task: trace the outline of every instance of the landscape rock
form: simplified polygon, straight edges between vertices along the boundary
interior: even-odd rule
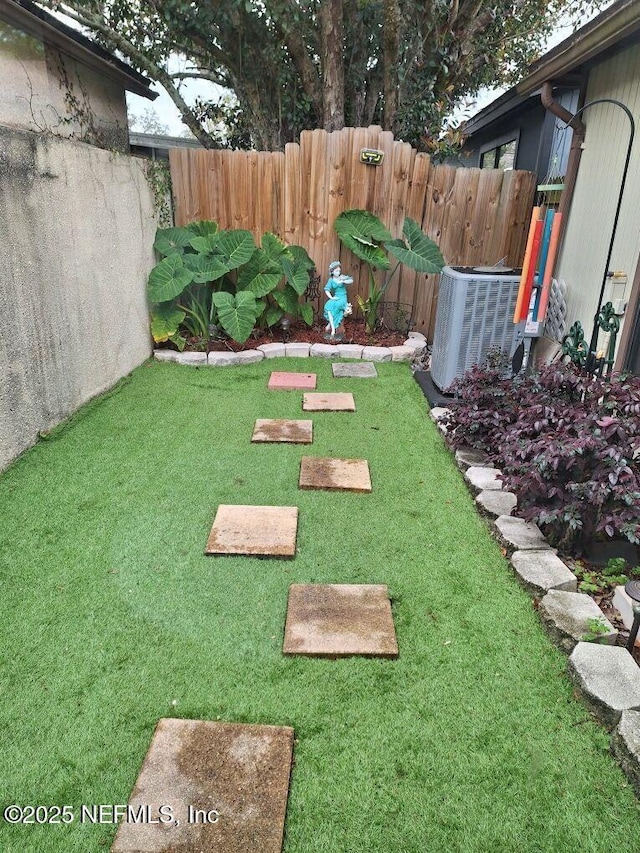
[[[287,343],[285,345],[286,357],[300,357],[304,358],[309,356],[311,345],[308,343]]]
[[[362,359],[362,352],[364,348],[362,345],[348,344],[340,344],[335,347],[335,354],[337,358],[352,359]]]
[[[285,343],[270,343],[260,345],[256,348],[260,351],[262,351],[267,359],[286,356]]]
[[[552,589],[574,592],[577,590],[577,579],[558,556],[550,549],[544,550],[517,551],[511,555],[511,564],[522,584],[529,593],[535,596],[543,595]]]
[[[593,619],[606,628],[605,633],[599,634],[597,638],[589,641],[611,645],[615,644],[618,633],[591,597],[582,593],[553,589],[548,592],[539,604],[538,612],[554,643],[566,652],[571,653],[579,641],[585,640],[586,635],[593,633]]]
[[[500,473],[498,469],[479,466],[470,466],[463,474],[464,478],[469,485],[477,492],[488,490],[501,490],[503,485],[501,480],[497,478]]]
[[[175,362],[178,354],[176,351],[170,350],[154,350],[153,355],[155,360],[162,362]]]
[[[218,351],[210,352],[208,356],[208,366],[231,366],[239,364],[237,356],[239,354],[230,351],[226,352]]]
[[[405,341],[403,345],[408,348],[412,349],[414,351],[414,355],[422,351],[426,347],[426,342],[418,338],[410,338]]]
[[[237,353],[237,364],[246,364],[257,363],[263,360],[265,357],[264,353],[256,349],[257,350],[246,350]]]
[[[485,514],[495,518],[504,515],[510,514],[517,504],[517,500],[516,495],[510,492],[493,490],[484,490],[477,495],[476,500],[476,504]]]
[[[310,347],[310,357],[333,358],[337,356],[336,349],[337,349],[335,345],[325,344],[315,344]]]
[[[506,515],[496,518],[495,525],[501,539],[510,549],[519,550],[544,550],[549,549],[549,545],[537,525],[531,522],[526,522],[522,519]]]
[[[445,416],[450,413],[450,409],[443,407],[434,406],[430,411],[430,417],[433,421],[437,423],[442,420]]]
[[[387,347],[365,346],[362,352],[362,359],[377,362],[390,362],[392,359],[392,354],[391,349]]]
[[[640,712],[635,710],[623,710],[620,721],[612,736],[611,751],[621,766],[625,774],[632,784],[638,796],[640,797]]]
[[[573,681],[589,708],[607,727],[612,728],[620,722],[623,710],[640,710],[640,669],[630,654],[623,647],[602,645],[579,641],[569,659],[569,671]]]
[[[403,346],[394,346],[390,348],[392,355],[392,361],[397,362],[408,362],[415,356],[415,350],[413,347]]]
[[[408,339],[412,339],[421,340],[426,346],[427,342],[427,339],[425,335],[419,332],[412,331],[408,333]]]
[[[462,470],[473,466],[478,467],[495,468],[494,464],[488,461],[486,453],[481,450],[469,447],[465,447],[455,450],[455,458],[458,465]]]
[[[182,352],[180,353],[176,353],[175,361],[179,364],[193,366],[199,366],[206,365],[207,361],[206,352]]]

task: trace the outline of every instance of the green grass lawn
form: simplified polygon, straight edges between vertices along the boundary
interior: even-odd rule
[[[286,853],[397,853],[533,851],[638,853],[639,805],[608,751],[609,736],[573,697],[564,657],[549,642],[529,601],[479,516],[406,365],[378,364],[378,380],[333,380],[329,360],[286,360],[228,369],[199,369],[147,362],[113,392],[89,405],[0,476],[0,568],[2,573],[1,804],[126,804],[159,717],[168,716],[293,726],[296,739],[284,845]],[[281,652],[288,588],[291,582],[387,583],[392,599],[400,652],[399,660],[284,658]],[[296,560],[205,557],[202,552],[219,503],[299,505],[300,511]],[[88,853],[109,849],[116,828],[90,825],[12,827],[0,821],[0,849],[5,853]],[[374,492],[368,495],[297,490],[299,459],[306,454],[369,459]],[[353,390],[358,412],[301,414],[301,392],[267,392],[266,383],[271,370],[316,370],[319,390]],[[303,417],[315,420],[312,447],[249,444],[256,417]]]

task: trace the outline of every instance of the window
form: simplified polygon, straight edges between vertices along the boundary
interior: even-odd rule
[[[502,143],[482,152],[480,156],[480,168],[486,168],[513,169],[515,165],[515,159],[517,144],[517,140],[515,138]]]

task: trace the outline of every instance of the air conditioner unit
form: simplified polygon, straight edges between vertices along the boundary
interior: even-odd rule
[[[441,274],[431,361],[431,379],[441,390],[446,391],[455,379],[460,377],[475,364],[482,363],[489,347],[499,347],[511,357],[524,336],[524,323],[516,325],[513,320],[520,280],[520,270],[483,267],[451,267],[445,266]]]

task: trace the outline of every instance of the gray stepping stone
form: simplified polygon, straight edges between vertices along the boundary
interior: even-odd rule
[[[289,557],[295,557],[298,514],[298,507],[230,505],[219,505],[205,550],[206,555],[243,555]]]
[[[585,594],[561,590],[550,590],[543,598],[538,607],[538,612],[554,643],[570,654],[578,642],[584,640],[587,635],[593,633],[593,623],[595,619],[606,630],[595,639],[590,641],[612,645],[616,643],[618,632],[605,616],[593,599]]]
[[[577,591],[577,580],[575,576],[555,553],[550,549],[545,550],[517,551],[511,555],[511,563],[519,579],[527,591],[534,596],[542,596],[552,589],[564,590],[572,592]]]
[[[455,451],[455,458],[459,467],[465,469],[473,466],[477,467],[494,468],[494,464],[488,461],[486,453],[481,450],[469,447],[463,447]]]
[[[255,425],[251,441],[255,443],[294,443],[311,444],[313,440],[313,421],[309,420],[263,419],[257,419]]]
[[[513,493],[503,491],[488,490],[480,492],[476,499],[476,503],[481,510],[486,514],[493,517],[497,517],[510,514],[517,504],[517,498]]]
[[[159,721],[128,804],[132,815],[144,815],[145,821],[124,820],[120,825],[111,852],[118,853],[191,853],[195,851],[223,851],[227,853],[281,853],[293,747],[294,730],[288,727],[237,724],[166,718]]]
[[[640,712],[633,710],[623,710],[620,721],[612,736],[611,749],[634,788],[640,798]]]
[[[498,469],[481,466],[470,466],[467,470],[463,472],[463,476],[467,483],[471,486],[474,491],[479,492],[490,490],[501,490],[503,486],[502,482],[497,476],[501,473]]]
[[[545,538],[536,524],[506,515],[498,517],[494,523],[501,538],[509,548],[517,550],[545,550],[550,548]]]
[[[314,489],[365,492],[372,492],[368,461],[358,459],[342,459],[311,457],[302,457],[300,469],[299,488],[304,489]]]
[[[308,373],[286,372],[273,371],[271,374],[268,384],[269,390],[311,390],[316,388],[316,374]]]
[[[569,659],[569,671],[575,685],[592,712],[610,729],[619,723],[623,710],[640,710],[640,669],[630,654],[623,647],[602,645],[579,641]]]
[[[333,376],[336,378],[376,378],[378,374],[374,364],[370,362],[361,362],[357,363],[332,363]]]
[[[354,398],[352,393],[340,392],[342,393],[308,393],[303,395],[303,403],[302,407],[304,411],[347,411],[354,412],[356,409]]]
[[[376,656],[395,658],[399,655],[390,603],[386,585],[318,584],[293,584],[290,588],[283,650],[284,654],[310,655],[335,657],[357,655]]]

